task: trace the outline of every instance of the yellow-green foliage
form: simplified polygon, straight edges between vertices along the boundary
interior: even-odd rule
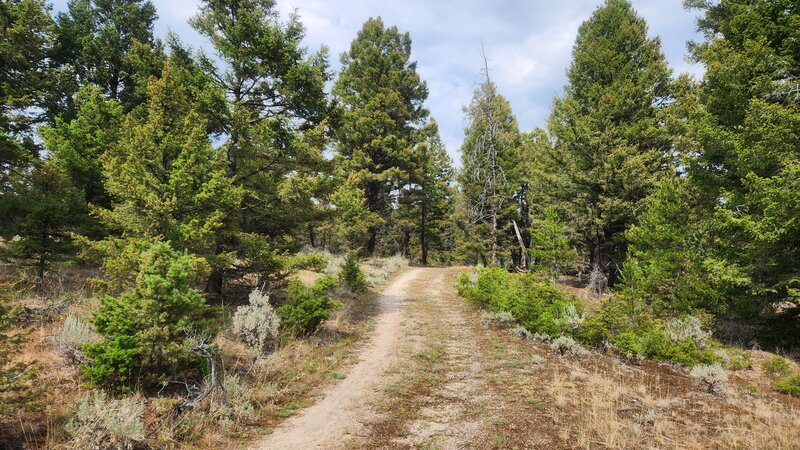
[[[472,302],[492,311],[508,311],[523,326],[530,331],[555,338],[562,335],[573,336],[581,343],[597,347],[608,344],[625,357],[638,359],[647,358],[692,366],[699,364],[711,364],[719,360],[713,350],[716,345],[699,326],[694,319],[682,318],[669,321],[656,319],[645,308],[620,296],[606,300],[599,310],[584,317],[583,305],[574,297],[536,275],[526,274],[513,274],[501,268],[485,268],[473,273],[462,274],[457,283],[459,293]],[[691,327],[679,326],[688,323]]]
[[[278,309],[281,326],[287,332],[294,335],[303,335],[313,333],[322,322],[329,317],[330,311],[340,306],[339,302],[330,299],[330,292],[336,287],[336,280],[331,277],[324,277],[315,281],[312,287],[307,287],[297,278],[290,280],[287,292],[287,302]]]
[[[474,274],[462,274],[457,285],[460,294],[469,300],[492,311],[505,311],[511,313],[520,324],[532,332],[542,333],[554,337],[564,334],[572,334],[578,326],[582,318],[582,305],[573,297],[552,284],[543,280],[536,275],[528,274],[512,274],[502,268],[485,268],[479,270]]]

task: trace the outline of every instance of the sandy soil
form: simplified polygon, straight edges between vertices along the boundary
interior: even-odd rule
[[[364,425],[375,412],[374,407],[387,380],[382,376],[386,370],[396,359],[398,343],[402,334],[401,309],[405,301],[409,283],[419,275],[421,269],[410,269],[400,275],[383,290],[380,300],[381,312],[378,317],[371,342],[361,354],[357,363],[346,374],[346,378],[338,384],[318,402],[287,421],[253,448],[260,449],[288,449],[335,448],[341,445],[342,440],[348,436],[363,433]]]

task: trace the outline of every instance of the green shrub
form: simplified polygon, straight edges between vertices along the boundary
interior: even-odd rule
[[[322,321],[328,318],[331,310],[338,307],[339,303],[331,299],[328,293],[336,287],[336,280],[327,276],[317,280],[311,288],[307,287],[297,278],[290,280],[287,291],[287,302],[278,309],[281,325],[286,332],[293,335],[306,335],[314,332]]]
[[[762,362],[761,366],[764,371],[771,375],[776,375],[785,377],[791,374],[792,370],[792,367],[788,360],[780,356],[775,356],[771,358]]]
[[[208,318],[210,311],[201,294],[191,286],[197,276],[193,258],[187,253],[174,251],[168,242],[156,242],[140,255],[141,261],[133,287],[119,296],[103,298],[94,316],[95,329],[104,339],[98,342],[84,345],[82,350],[92,361],[81,366],[82,373],[95,384],[116,391],[127,390],[137,385],[147,388],[159,386],[167,380],[185,380],[200,375],[202,365],[200,360],[192,354],[189,346],[190,336],[198,334],[213,334]]]
[[[752,353],[749,351],[745,351],[743,352],[737,352],[732,355],[729,360],[728,364],[729,368],[733,370],[737,370],[752,369],[753,365],[752,357]]]
[[[478,270],[476,275],[466,274],[462,274],[458,281],[457,286],[460,295],[461,295],[474,304],[491,309],[498,309],[491,306],[506,304],[509,293],[508,284],[508,280],[510,275],[507,270],[500,268],[483,268]]]
[[[367,284],[365,276],[359,267],[357,259],[353,254],[346,256],[344,263],[339,273],[338,277],[340,285],[352,292],[361,292],[367,289]]]
[[[572,335],[583,322],[582,305],[572,296],[550,283],[533,274],[511,274],[506,270],[498,268],[483,268],[472,274],[462,274],[459,279],[457,285],[460,294],[471,302],[495,312],[509,312],[524,327],[531,332],[545,334],[554,338],[563,334]]]
[[[800,397],[800,374],[794,374],[786,377],[776,383],[776,387],[780,392],[796,397]]]

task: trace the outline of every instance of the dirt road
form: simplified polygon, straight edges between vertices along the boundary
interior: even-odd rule
[[[410,283],[424,270],[411,268],[402,273],[382,291],[380,302],[381,312],[377,320],[373,336],[370,343],[361,354],[357,364],[350,369],[345,378],[339,383],[318,402],[287,421],[254,448],[261,449],[288,449],[337,448],[347,436],[363,433],[365,419],[375,414],[374,407],[387,381],[383,374],[397,358],[397,350],[402,332],[401,322],[402,318],[401,310],[406,300]]]

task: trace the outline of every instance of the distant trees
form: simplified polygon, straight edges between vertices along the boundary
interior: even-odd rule
[[[10,240],[0,254],[5,259],[11,259],[22,265],[34,268],[39,282],[43,280],[46,271],[52,263],[65,260],[74,254],[76,248],[71,234],[82,224],[83,215],[79,214],[83,205],[83,194],[75,189],[64,176],[47,163],[31,171],[24,183],[20,183],[13,194],[9,194],[0,201],[0,214],[14,220],[3,228],[3,237]]]
[[[342,68],[333,88],[334,97],[342,106],[335,130],[336,147],[339,157],[339,166],[365,195],[367,209],[385,222],[390,220],[395,204],[395,191],[409,180],[414,164],[414,149],[421,139],[421,130],[428,113],[423,104],[428,94],[427,87],[416,72],[416,62],[410,61],[411,39],[408,33],[400,33],[396,27],[386,27],[380,17],[366,21],[348,51],[342,55]],[[371,255],[379,251],[379,224],[371,224],[364,252]]]
[[[465,130],[465,139],[461,149],[463,166],[459,178],[465,205],[468,209],[470,225],[466,230],[465,240],[477,239],[480,244],[477,257],[485,264],[498,265],[500,254],[514,247],[512,220],[519,217],[519,209],[513,200],[522,183],[519,177],[519,154],[522,137],[508,101],[497,92],[497,86],[490,80],[488,64],[483,67],[484,81],[474,92],[470,104],[465,109],[468,124]]]

